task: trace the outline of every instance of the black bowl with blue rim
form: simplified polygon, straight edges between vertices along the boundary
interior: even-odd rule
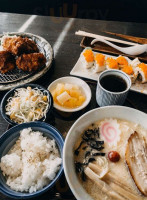
[[[14,96],[14,93],[16,89],[20,88],[24,88],[31,87],[32,89],[37,88],[43,92],[44,92],[44,93],[48,98],[48,104],[49,102],[48,108],[46,114],[46,116],[44,116],[38,120],[35,121],[45,121],[49,116],[52,110],[53,106],[53,99],[51,94],[48,90],[41,86],[37,84],[24,84],[26,85],[22,85],[14,88],[6,93],[1,102],[1,113],[3,117],[9,124],[14,125],[15,125],[19,124],[14,121],[9,118],[11,117],[6,114],[6,110],[5,108],[8,102],[8,100],[9,98]]]
[[[30,128],[34,131],[38,131],[43,133],[43,136],[48,137],[46,138],[54,139],[60,154],[61,158],[63,158],[62,155],[63,148],[64,142],[63,138],[57,129],[50,125],[46,123],[42,122],[28,122],[30,123],[25,123],[17,125],[13,127],[4,133],[0,138],[0,161],[2,157],[8,153],[8,152],[12,147],[15,143],[17,139],[18,139],[20,135],[20,131],[21,131],[26,128]],[[1,169],[0,172],[0,192],[9,197],[17,199],[24,199],[33,198],[38,196],[46,192],[52,188],[60,177],[61,177],[63,170],[63,165],[61,165],[59,170],[57,173],[55,178],[46,186],[42,189],[32,193],[21,192],[17,192],[11,189],[6,183],[6,179],[3,175]]]

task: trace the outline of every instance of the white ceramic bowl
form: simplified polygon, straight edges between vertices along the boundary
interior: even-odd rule
[[[50,92],[54,90],[56,87],[58,83],[68,83],[78,85],[83,92],[83,94],[85,94],[86,99],[82,105],[76,108],[65,108],[59,105],[55,102],[54,101],[54,106],[57,110],[65,112],[76,112],[83,109],[84,108],[88,105],[91,99],[91,90],[87,83],[84,81],[82,79],[70,76],[66,76],[68,77],[63,77],[56,80],[49,85],[48,89]]]
[[[79,136],[84,130],[87,127],[92,123],[99,120],[106,118],[116,118],[123,119],[137,123],[144,127],[146,130],[147,128],[147,114],[144,113],[134,109],[128,107],[118,106],[106,106],[108,107],[103,107],[92,110],[88,112],[79,118],[73,125],[69,131],[65,141],[63,153],[63,163],[65,175],[69,185],[71,189],[77,200],[92,200],[91,196],[86,192],[80,183],[78,179],[75,171],[74,160],[74,146]]]

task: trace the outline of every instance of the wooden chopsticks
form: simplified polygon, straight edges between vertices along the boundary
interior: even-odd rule
[[[99,38],[107,40],[113,42],[115,42],[123,44],[132,45],[136,45],[136,43],[125,41],[113,38],[108,37],[95,34],[89,33],[84,31],[80,31],[80,30],[76,32],[75,33],[75,34],[81,36],[85,36],[94,38],[99,39]]]
[[[132,41],[136,42],[137,43],[143,44],[147,44],[147,39],[146,38],[136,37],[128,35],[120,34],[106,31],[104,31],[105,33],[116,36],[122,38]]]

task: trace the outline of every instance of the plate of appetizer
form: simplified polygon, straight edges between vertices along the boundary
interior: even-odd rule
[[[77,120],[70,129],[66,138],[63,153],[63,164],[66,178],[73,193],[78,200],[86,199],[91,200],[115,199],[120,200],[147,200],[147,136],[147,126],[146,122],[147,118],[147,114],[131,108],[119,106],[106,106],[108,107],[97,108],[86,113]]]
[[[68,76],[70,77],[63,77],[56,80],[49,85],[48,89],[52,95],[54,103],[54,106],[57,110],[65,112],[76,112],[81,110],[85,108],[89,103],[91,99],[91,90],[87,83],[84,81],[78,78]]]
[[[19,86],[14,88],[6,93],[1,102],[1,113],[3,117],[9,124],[14,125],[25,123],[33,121],[45,121],[49,116],[52,110],[53,105],[53,101],[51,93],[48,90],[41,86],[36,84],[24,84],[26,85]]]
[[[9,33],[0,35],[0,40],[1,44],[0,49],[0,90],[7,90],[17,86],[20,85],[34,81],[42,76],[50,69],[53,58],[53,50],[51,46],[48,41],[41,37],[30,33],[25,33],[11,32],[13,33]]]
[[[118,57],[110,55],[92,51],[92,49],[87,47],[83,51],[80,56],[77,62],[73,68],[70,73],[72,75],[81,77],[97,81],[100,73],[105,70],[112,69],[116,69],[121,70],[126,73],[128,74],[131,79],[132,83],[131,90],[141,93],[147,94],[147,64],[140,62],[138,58],[136,58],[133,60],[127,57],[119,55]]]

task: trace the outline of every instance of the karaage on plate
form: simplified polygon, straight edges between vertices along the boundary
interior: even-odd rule
[[[41,53],[33,53],[29,54],[24,54],[17,58],[16,63],[17,67],[22,70],[25,71],[29,71],[29,72],[38,70],[41,67],[45,65],[46,61],[46,60],[45,56]]]
[[[35,42],[32,40],[26,37],[25,38],[18,36],[14,36],[12,37],[8,36],[4,36],[2,39],[2,45],[3,49],[8,51],[12,53],[13,55],[18,56],[25,53],[25,54],[30,53],[39,52],[38,48]]]
[[[15,57],[9,52],[7,51],[0,51],[0,72],[4,74],[5,73],[14,69],[16,65]]]

